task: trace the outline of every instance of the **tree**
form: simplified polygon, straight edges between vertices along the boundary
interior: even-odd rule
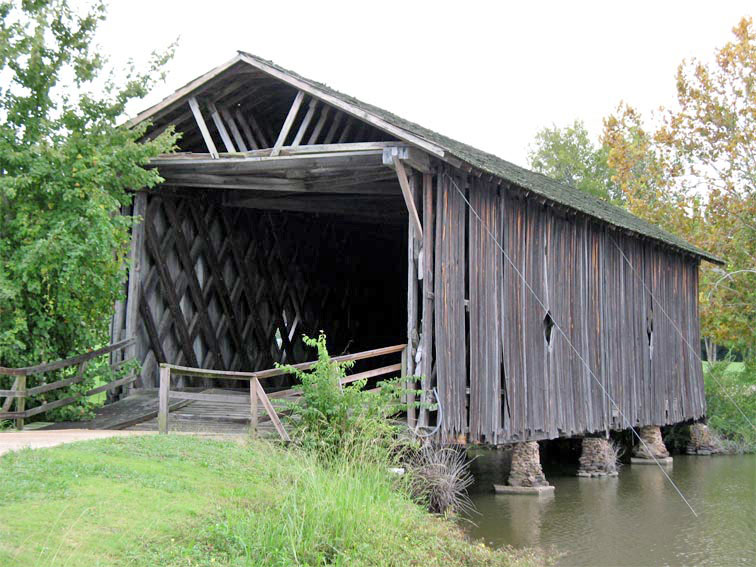
[[[612,172],[607,161],[608,148],[603,145],[596,147],[590,139],[589,134],[582,121],[576,120],[572,125],[561,128],[554,126],[540,130],[536,135],[535,146],[528,154],[531,168],[556,180],[605,200],[618,202],[622,201],[622,193],[612,178]]]
[[[148,142],[139,142],[147,126],[131,129],[117,125],[128,101],[143,97],[159,77],[170,53],[155,54],[143,73],[131,66],[123,83],[118,85],[111,74],[103,79],[106,61],[92,46],[92,37],[106,13],[101,2],[82,15],[74,12],[65,0],[14,0],[0,3],[0,66],[4,82],[0,94],[0,219],[0,365],[20,366],[63,357],[94,347],[106,341],[109,315],[122,287],[131,218],[118,214],[132,200],[129,190],[153,187],[161,180],[156,170],[145,168],[152,157],[172,150],[176,138],[171,130]]]
[[[661,124],[649,133],[643,129],[641,116],[627,105],[621,105],[617,114],[606,118],[603,141],[609,147],[608,162],[632,212],[677,233],[727,261],[725,269],[703,264],[701,292],[702,324],[711,356],[715,352],[714,343],[724,344],[749,356],[756,354],[756,31],[750,18],[743,18],[733,30],[735,39],[716,51],[713,63],[708,64],[698,60],[684,61],[677,71],[677,109],[662,111]]]

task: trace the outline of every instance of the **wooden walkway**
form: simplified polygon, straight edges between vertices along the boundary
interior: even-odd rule
[[[191,401],[183,400],[173,401],[170,406],[171,430],[179,432],[206,433],[228,435],[245,435],[249,433],[250,421],[250,404],[248,391],[244,391],[196,388],[187,390],[201,393],[218,394],[238,398],[238,401]],[[76,429],[107,430],[158,431],[158,389],[136,390],[126,398],[98,409],[95,418],[89,421],[54,423],[42,429],[44,430]],[[260,406],[260,418],[258,430],[261,435],[275,435],[275,430]],[[282,397],[274,393],[270,395],[273,405],[279,406]],[[294,399],[288,390],[285,399]]]

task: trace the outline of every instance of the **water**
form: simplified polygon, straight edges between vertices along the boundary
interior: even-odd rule
[[[468,528],[471,535],[495,546],[538,547],[560,553],[557,566],[756,566],[756,455],[703,457],[675,455],[673,467],[667,471],[699,515],[695,517],[656,466],[622,466],[619,477],[586,479],[573,476],[576,468],[545,468],[546,476],[557,489],[552,497],[494,495],[491,484],[503,484],[509,467],[509,454],[501,451],[488,451],[479,454],[472,467],[477,482],[470,491],[472,499],[480,515],[471,518],[477,525]]]

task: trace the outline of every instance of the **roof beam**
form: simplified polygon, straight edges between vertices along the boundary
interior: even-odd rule
[[[299,90],[294,100],[271,152],[271,157],[277,156],[287,137],[300,108],[304,98],[304,92]]]
[[[190,108],[199,128],[208,151],[213,159],[218,159],[219,156],[215,145],[200,110],[196,97],[190,97],[188,101]]]
[[[397,158],[405,162],[414,169],[422,173],[431,173],[430,159],[427,153],[409,146],[392,146],[383,150],[383,164],[393,169],[394,167],[394,159]]]
[[[422,226],[418,214],[404,165],[398,157],[394,156],[393,161],[402,192],[409,214],[410,220],[415,228],[417,240],[422,240],[423,234]]]

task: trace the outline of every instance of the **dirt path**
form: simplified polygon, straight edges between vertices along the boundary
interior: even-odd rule
[[[71,442],[120,436],[151,434],[153,432],[137,431],[103,430],[69,429],[67,430],[33,430],[29,431],[0,433],[0,456],[8,452],[25,448],[36,448],[51,447]]]

